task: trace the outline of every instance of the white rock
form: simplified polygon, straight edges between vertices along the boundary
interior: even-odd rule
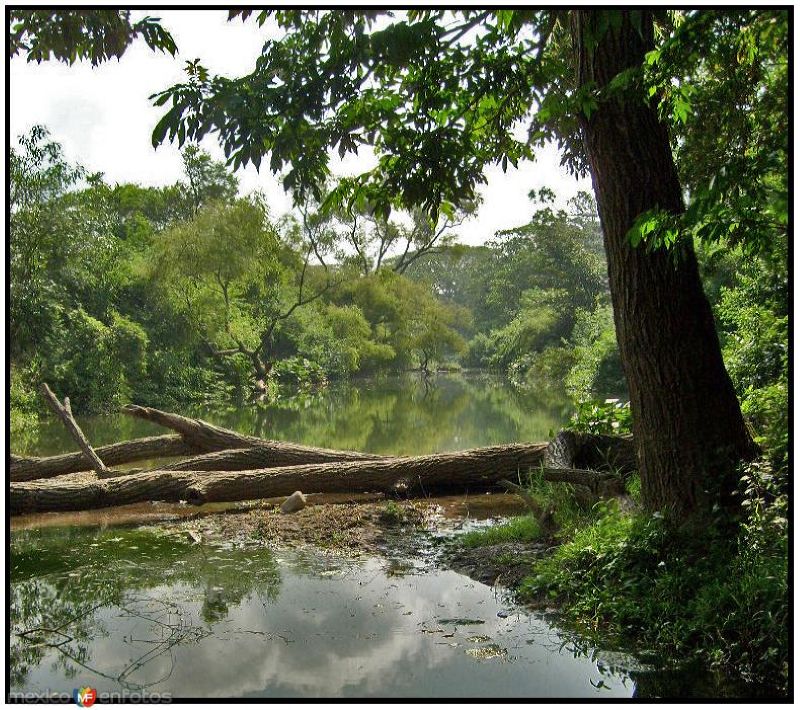
[[[301,491],[296,491],[284,501],[280,508],[281,512],[286,514],[296,512],[303,509],[307,504],[306,498]]]

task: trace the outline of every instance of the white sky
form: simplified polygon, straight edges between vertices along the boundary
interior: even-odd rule
[[[80,163],[91,171],[103,172],[109,182],[136,182],[149,185],[172,184],[183,175],[178,147],[166,144],[153,150],[150,135],[163,110],[152,106],[148,96],[184,79],[184,62],[198,57],[211,72],[235,77],[251,71],[267,34],[253,22],[227,21],[227,10],[136,11],[136,17],[147,14],[161,17],[164,26],[174,35],[180,53],[175,57],[150,51],[143,42],[135,42],[118,63],[115,59],[94,69],[85,61],[70,67],[61,63],[28,64],[21,56],[10,62],[10,133],[12,141],[36,123],[47,125],[54,139],[62,143],[69,159]],[[476,244],[490,238],[497,231],[526,223],[533,209],[526,195],[532,189],[546,186],[554,189],[562,204],[580,189],[590,190],[589,180],[577,181],[561,168],[555,147],[546,148],[535,163],[521,164],[519,171],[510,167],[506,175],[498,166],[487,169],[488,184],[480,190],[484,200],[477,215],[459,228],[459,241]],[[278,179],[264,165],[260,174],[251,166],[237,172],[243,193],[261,189],[267,196],[275,216],[292,209],[290,197],[284,193]],[[351,157],[342,164],[333,163],[335,172],[360,172],[367,164]],[[218,159],[225,157],[212,135],[201,145]]]

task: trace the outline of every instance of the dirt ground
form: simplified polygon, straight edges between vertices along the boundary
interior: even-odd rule
[[[307,508],[291,514],[280,513],[283,498],[227,504],[190,505],[166,503],[144,503],[99,510],[14,516],[11,520],[11,530],[47,526],[78,526],[147,525],[194,542],[207,544],[264,545],[277,549],[311,546],[335,553],[355,556],[390,553],[412,557],[436,555],[436,564],[449,567],[481,582],[512,588],[527,574],[532,560],[547,551],[549,545],[542,543],[511,543],[468,549],[455,543],[458,532],[525,512],[524,504],[515,496],[504,493],[440,496],[424,499],[395,500],[378,494],[309,494]]]

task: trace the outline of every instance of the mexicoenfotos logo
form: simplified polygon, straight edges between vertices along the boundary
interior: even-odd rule
[[[90,687],[83,687],[81,688],[77,688],[73,690],[73,697],[76,703],[81,707],[91,707],[95,702],[97,698],[97,691]]]

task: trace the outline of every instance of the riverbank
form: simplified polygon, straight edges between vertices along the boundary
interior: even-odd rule
[[[785,698],[790,690],[788,566],[786,518],[780,498],[760,507],[756,500],[750,500],[754,513],[732,530],[730,524],[705,528],[702,534],[674,527],[657,514],[650,517],[631,504],[613,500],[594,505],[591,518],[551,536],[537,536],[533,519],[516,519],[494,528],[464,536],[447,558],[449,566],[487,583],[500,583],[510,588],[515,598],[529,607],[558,614],[559,623],[572,630],[582,642],[659,658],[668,665],[693,666],[719,676],[724,684],[744,685],[747,693]]]

